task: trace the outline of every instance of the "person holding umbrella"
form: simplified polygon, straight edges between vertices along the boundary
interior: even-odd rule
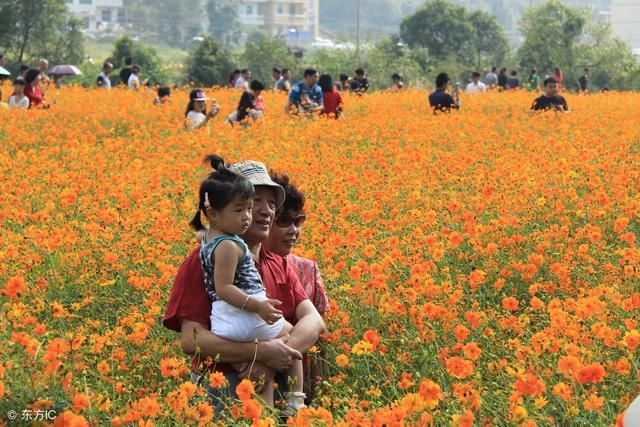
[[[4,57],[2,53],[0,53],[0,86],[1,88],[1,83],[11,75],[11,73],[3,67],[4,63]],[[0,100],[1,102],[2,100],[2,92],[0,87]]]
[[[63,85],[61,81],[64,76],[73,76],[82,75],[82,73],[76,66],[72,65],[57,65],[49,70],[49,74],[53,76],[54,83],[57,88],[59,88]]]

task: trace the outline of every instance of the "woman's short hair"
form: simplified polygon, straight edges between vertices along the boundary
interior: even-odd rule
[[[278,212],[283,212],[289,210],[291,210],[303,213],[306,199],[303,193],[299,191],[295,185],[291,183],[289,177],[286,173],[281,173],[270,169],[269,175],[273,181],[282,186],[285,191],[285,200]]]

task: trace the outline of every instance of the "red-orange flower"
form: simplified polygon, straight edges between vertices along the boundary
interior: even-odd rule
[[[251,398],[255,392],[254,387],[251,381],[247,379],[243,379],[236,388],[236,393],[241,401],[245,401]]]
[[[527,373],[522,376],[516,381],[515,386],[516,390],[523,395],[530,395],[537,396],[542,394],[546,391],[546,387],[544,382],[540,380],[531,373]]]

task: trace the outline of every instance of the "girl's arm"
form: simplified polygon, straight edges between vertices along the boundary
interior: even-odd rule
[[[248,295],[233,284],[235,273],[239,260],[243,255],[242,249],[234,242],[230,240],[224,240],[217,247],[212,255],[215,261],[214,278],[217,297],[234,306],[259,315],[268,323],[272,323],[278,320],[282,317],[282,312],[272,305],[279,305],[280,301],[268,299],[263,301],[260,301]]]

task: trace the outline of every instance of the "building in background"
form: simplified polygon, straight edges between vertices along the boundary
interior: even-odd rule
[[[620,38],[628,43],[636,56],[640,56],[640,0],[611,0],[611,23],[613,30]]]
[[[65,0],[69,12],[74,16],[84,22],[85,28],[92,31],[102,28],[116,28],[120,26],[121,17],[123,12],[123,0]]]
[[[263,32],[268,36],[286,38],[291,44],[313,42],[319,36],[319,0],[241,0],[238,5],[238,17],[241,24],[248,27],[252,27]]]

